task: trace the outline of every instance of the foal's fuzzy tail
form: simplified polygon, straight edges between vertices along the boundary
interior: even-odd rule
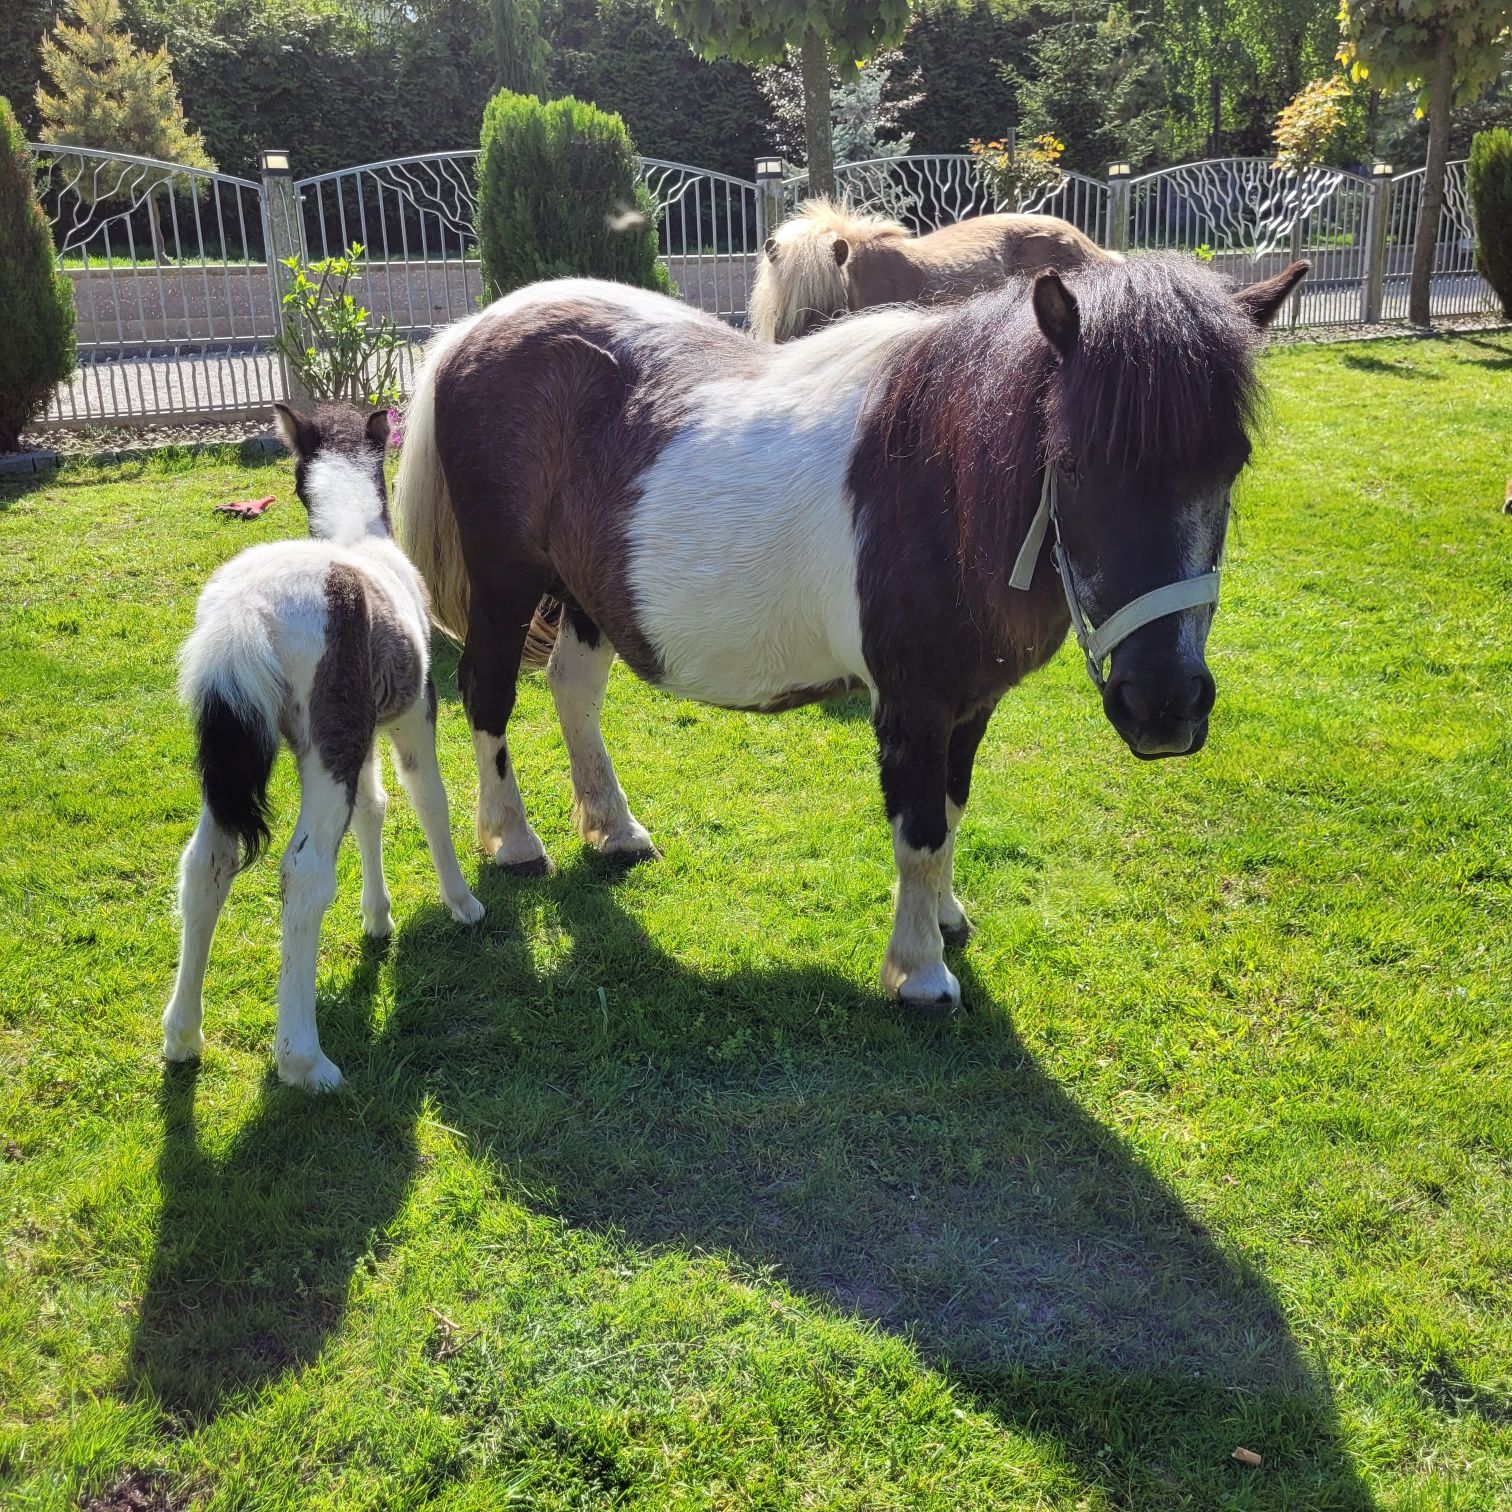
[[[398,541],[427,584],[432,621],[455,641],[464,641],[468,625],[469,585],[459,536],[435,435],[435,380],[439,368],[480,318],[473,316],[447,328],[429,345],[404,417],[404,439],[393,499]]]
[[[196,721],[197,762],[203,799],[218,826],[239,838],[244,867],[255,861],[269,839],[267,787],[278,748],[278,721],[286,690],[282,672],[273,647],[259,619],[202,618],[181,651],[180,690]]]

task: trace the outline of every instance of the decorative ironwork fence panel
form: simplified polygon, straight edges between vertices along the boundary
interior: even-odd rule
[[[132,423],[244,415],[263,411],[278,394],[274,365],[261,353],[276,331],[276,289],[268,266],[262,188],[258,182],[157,160],[79,147],[32,145],[39,196],[52,225],[61,268],[74,286],[79,367],[72,382],[60,386],[41,424]]]
[[[643,157],[640,173],[657,211],[660,254],[684,301],[729,320],[743,319],[761,245],[761,227],[756,183],[680,163]]]
[[[1077,172],[1064,172],[1058,184],[1016,202],[996,196],[982,176],[976,159],[966,154],[932,154],[885,158],[835,165],[837,195],[856,209],[891,216],[919,234],[974,216],[1006,210],[1058,215],[1101,243],[1106,239],[1108,186]],[[808,192],[808,174],[801,172],[788,176],[782,185],[786,212],[794,213]]]
[[[1458,160],[1447,163],[1444,198],[1434,256],[1432,308],[1435,315],[1454,315],[1490,312],[1498,308],[1497,297],[1475,269],[1475,231],[1465,178],[1466,161]],[[1387,265],[1383,291],[1383,319],[1407,319],[1409,282],[1416,223],[1421,202],[1425,169],[1421,168],[1398,174],[1392,182],[1387,227]]]

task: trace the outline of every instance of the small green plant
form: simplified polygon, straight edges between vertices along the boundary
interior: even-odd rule
[[[1204,243],[1198,245],[1191,250],[1193,255],[1199,262],[1210,263],[1214,260],[1215,250],[1211,245]]]
[[[569,97],[545,103],[531,96],[501,92],[490,101],[484,115],[478,171],[478,236],[486,291],[491,298],[540,279],[567,276],[599,277],[672,293],[670,278],[658,258],[655,205],[639,179],[636,152],[621,118]]]
[[[1066,145],[1052,134],[1046,133],[1032,139],[1026,146],[1016,148],[1012,140],[983,141],[973,138],[967,145],[984,180],[998,202],[1018,206],[1057,186],[1063,176],[1058,162]]]
[[[1472,142],[1466,172],[1466,182],[1476,228],[1476,261],[1478,269],[1501,301],[1504,316],[1512,320],[1512,131],[1499,128],[1477,134]]]
[[[55,384],[68,378],[74,369],[74,302],[70,280],[56,269],[52,231],[36,196],[31,159],[8,102],[0,96],[0,452],[16,448],[22,430],[52,393]]]
[[[349,293],[349,285],[360,276],[364,247],[354,242],[345,253],[306,264],[293,257],[282,260],[294,277],[282,300],[289,320],[272,345],[292,367],[298,379],[314,399],[396,404],[399,400],[399,361],[406,342],[390,320],[375,317]]]

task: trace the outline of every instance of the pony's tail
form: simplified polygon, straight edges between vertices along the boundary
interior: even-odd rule
[[[278,718],[287,692],[282,671],[264,625],[256,615],[240,622],[221,616],[200,622],[181,651],[180,693],[194,716],[197,734],[197,763],[203,800],[218,825],[238,838],[244,867],[255,861],[269,839],[267,789],[278,747]]]
[[[479,318],[473,316],[446,329],[429,345],[404,417],[404,438],[393,498],[398,542],[424,580],[429,594],[431,618],[437,627],[459,643],[466,638],[470,592],[460,539],[435,438],[435,380],[439,367]]]
[[[560,600],[548,596],[542,598],[535,611],[528,629],[521,660],[522,667],[538,669],[546,665],[556,644],[563,608]]]

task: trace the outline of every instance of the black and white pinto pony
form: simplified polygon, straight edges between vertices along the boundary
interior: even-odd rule
[[[649,833],[633,818],[600,733],[600,707],[616,653],[642,678],[681,697],[744,710],[777,711],[860,687],[869,689],[899,886],[881,983],[902,1001],[936,1013],[960,1002],[942,945],[970,928],[952,886],[952,858],[978,745],[1001,695],[1054,654],[1074,619],[1109,720],[1140,757],[1195,752],[1205,741],[1215,688],[1204,659],[1233,482],[1249,457],[1260,335],[1308,266],[1238,291],[1194,262],[1144,258],[986,292],[943,312],[893,308],[861,315],[782,347],[765,346],[671,299],[609,283],[570,279],[524,287],[440,335],[429,352],[410,408],[395,500],[400,538],[431,588],[433,618],[464,644],[458,678],[479,765],[478,839],[500,866],[527,875],[550,869],[543,845],[527,820],[506,737],[524,645],[544,599],[562,606],[546,672],[570,758],[576,828],[599,851],[634,858],[656,855]]]
[[[450,832],[447,800],[437,764],[427,598],[420,576],[391,539],[383,461],[388,429],[385,411],[365,417],[347,406],[322,406],[310,417],[278,405],[277,425],[296,462],[296,491],[306,508],[311,539],[252,546],[214,572],[198,603],[195,627],[180,652],[180,691],[196,722],[203,811],[180,865],[181,955],[173,996],[163,1016],[164,1054],[170,1061],[197,1058],[202,1050],[202,990],[213,933],[237,870],[255,859],[269,838],[267,787],[282,735],[296,755],[301,791],[299,818],[281,863],[282,945],[275,1041],[276,1066],[283,1081],[314,1091],[340,1086],[342,1074],[320,1049],[315,1018],[315,974],[320,922],[336,894],[335,854],[350,822],[361,853],[363,923],[369,936],[386,937],[393,927],[382,864],[381,832],[386,806],[377,733],[385,730],[394,746],[400,778],[415,805],[448,909],[461,923],[477,923],[484,913],[460,872]]]

